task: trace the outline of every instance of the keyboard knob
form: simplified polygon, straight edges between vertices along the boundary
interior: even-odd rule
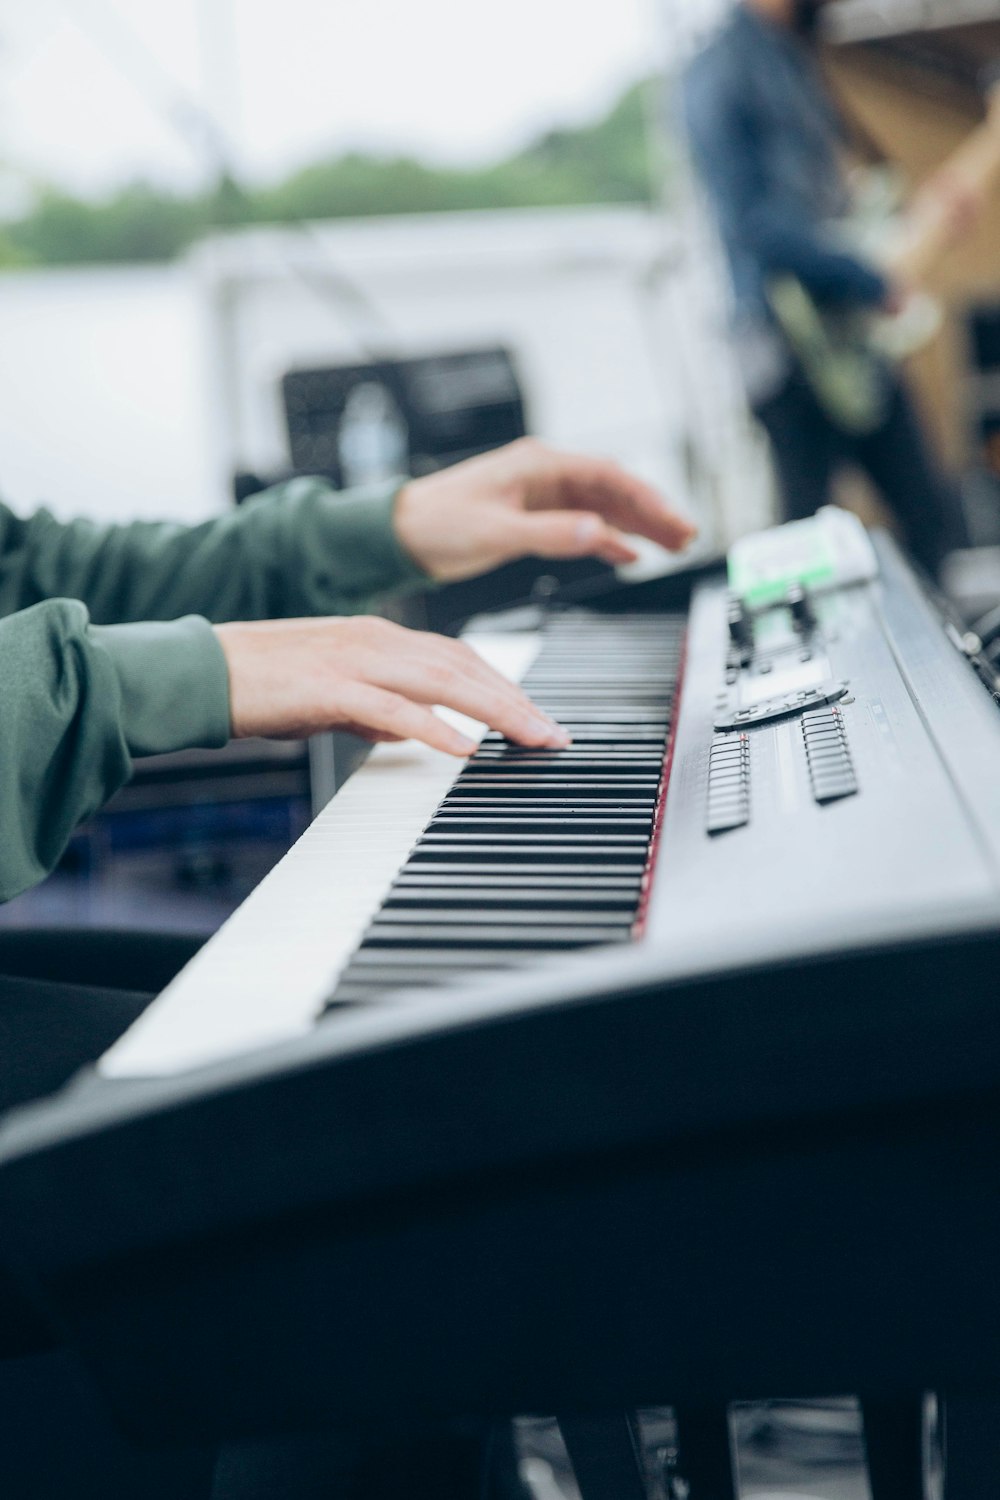
[[[734,598],[729,602],[728,617],[728,627],[731,644],[742,654],[752,655],[754,644],[752,621],[739,600]]]
[[[795,628],[802,633],[807,633],[813,629],[817,623],[815,613],[809,596],[800,585],[793,585],[788,590],[786,600]]]

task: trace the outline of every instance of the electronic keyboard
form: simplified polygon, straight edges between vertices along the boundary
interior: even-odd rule
[[[288,856],[133,1029],[65,1093],[13,1115],[0,1132],[0,1202],[12,1257],[60,1320],[126,1428],[160,1440],[285,1430],[302,1424],[375,1420],[388,1402],[417,1416],[606,1409],[788,1392],[937,1388],[1000,1379],[999,1216],[994,1182],[1000,1142],[1000,720],[990,662],[883,537],[865,574],[740,595],[724,571],[619,591],[594,608],[554,613],[542,629],[496,631],[482,646],[574,732],[568,751],[522,751],[489,734],[466,764],[407,746],[379,746]]]

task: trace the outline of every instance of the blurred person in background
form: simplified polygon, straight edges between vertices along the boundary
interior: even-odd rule
[[[44,511],[22,520],[0,504],[0,899],[9,899],[53,870],[78,823],[98,809],[130,776],[133,758],[255,735],[293,738],[343,726],[374,740],[414,737],[455,756],[470,754],[474,744],[432,712],[435,703],[460,711],[525,745],[559,749],[569,740],[526,696],[459,641],[403,628],[369,613],[379,598],[475,575],[527,554],[553,558],[595,556],[615,565],[636,556],[625,535],[634,532],[676,551],[694,534],[654,491],[610,462],[563,454],[528,439],[424,478],[338,494],[321,480],[297,479],[203,525],[61,523]],[[207,1451],[144,1454],[118,1438],[70,1357],[52,1349],[57,1337],[0,1260],[0,1492],[6,1500],[40,1500],[50,1495],[99,1500],[242,1500],[334,1494],[367,1496],[430,1491],[476,1496],[482,1493],[482,1438],[476,1433],[387,1435],[382,1449],[340,1438]],[[0,934],[0,1112],[56,1090],[130,1025],[191,952],[175,939],[135,936],[104,952],[99,982],[90,973],[85,935],[11,961],[6,937]]]
[[[898,373],[886,363],[878,373],[884,388],[880,415],[870,431],[857,432],[838,425],[821,402],[775,315],[768,289],[777,277],[794,276],[820,309],[898,312],[910,290],[894,283],[874,265],[845,249],[830,226],[848,215],[850,203],[843,161],[850,133],[823,78],[818,49],[819,22],[828,0],[740,0],[724,25],[688,69],[683,86],[684,113],[694,163],[708,193],[729,266],[734,300],[733,339],[750,407],[770,438],[784,520],[807,517],[832,499],[832,482],[843,465],[853,463],[869,475],[901,526],[913,556],[934,576],[945,553],[965,540],[957,501],[937,467],[913,403]],[[956,196],[950,207],[957,233],[975,216],[975,205]]]

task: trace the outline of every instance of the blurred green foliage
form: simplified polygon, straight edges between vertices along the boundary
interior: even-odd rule
[[[210,192],[184,197],[138,182],[100,202],[83,201],[49,187],[40,192],[30,213],[0,228],[0,265],[56,265],[169,260],[211,229],[236,225],[441,211],[649,201],[655,184],[645,120],[654,82],[633,85],[602,120],[583,128],[554,130],[510,158],[475,170],[434,167],[409,157],[375,157],[353,153],[305,167],[278,184],[246,190],[227,180]],[[656,174],[670,163],[657,162]]]

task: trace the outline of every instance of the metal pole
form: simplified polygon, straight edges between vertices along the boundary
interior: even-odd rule
[[[243,120],[239,65],[238,34],[232,0],[200,0],[197,13],[201,52],[203,89],[207,110],[217,121],[221,139],[226,143],[229,175],[239,177]]]

